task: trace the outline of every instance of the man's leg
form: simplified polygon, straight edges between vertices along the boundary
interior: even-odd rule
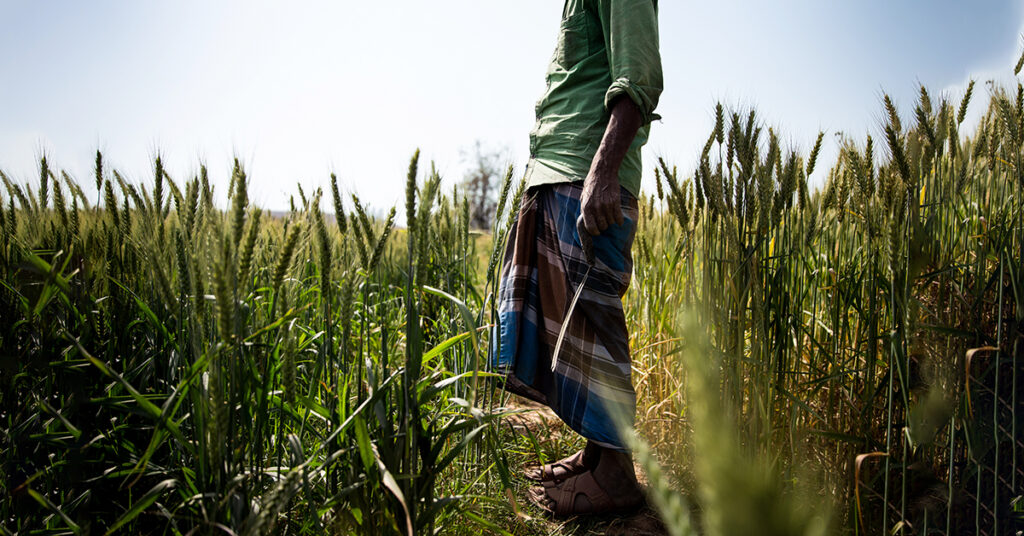
[[[575,184],[557,186],[546,211],[553,230],[559,259],[560,272],[549,276],[563,278],[567,300],[581,284],[586,286],[566,332],[566,340],[549,384],[557,387],[549,401],[559,416],[575,430],[590,439],[583,452],[587,458],[574,465],[575,475],[566,474],[564,479],[550,479],[533,492],[534,500],[549,511],[566,515],[618,511],[638,505],[642,501],[630,455],[624,449],[617,422],[627,426],[632,422],[635,395],[630,382],[628,338],[621,299],[628,286],[632,270],[631,247],[638,217],[637,201],[628,192],[622,191],[619,199],[623,221],[612,225],[593,241],[598,263],[586,275],[589,265],[575,238],[581,187]],[[546,348],[554,348],[559,328],[566,320],[566,305],[554,299],[544,311],[551,311]]]

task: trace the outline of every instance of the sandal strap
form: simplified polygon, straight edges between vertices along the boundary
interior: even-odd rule
[[[555,514],[560,517],[566,517],[574,515],[601,512],[613,512],[617,507],[607,494],[594,478],[590,471],[568,479],[559,488],[558,497],[556,497]],[[590,510],[582,512],[575,510],[576,499],[581,495],[585,496],[590,503]]]
[[[575,467],[562,462],[555,462],[548,465],[542,466],[541,470],[545,480],[556,480],[561,477],[556,473],[556,469],[562,469],[562,473],[561,478],[565,478],[565,474],[567,473],[571,476],[575,471]]]
[[[579,474],[580,469],[584,467],[581,459],[582,453],[578,452],[566,461],[559,461],[548,464],[542,465],[540,469],[542,480],[549,481],[554,481],[561,480]],[[556,469],[561,469],[563,474],[556,474]]]
[[[579,476],[564,481],[560,487],[556,488],[558,495],[555,499],[556,503],[555,505],[554,514],[559,517],[568,517],[574,514],[573,509],[575,505],[576,494],[575,489],[576,482]]]

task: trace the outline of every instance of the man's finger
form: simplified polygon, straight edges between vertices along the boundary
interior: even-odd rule
[[[584,226],[587,232],[592,235],[596,236],[600,234],[600,230],[597,225],[593,217],[589,213],[588,211],[584,211],[582,215],[583,216]]]
[[[624,220],[623,211],[617,203],[612,210],[614,220],[616,224],[620,226],[624,224]]]
[[[616,203],[612,203],[605,206],[604,214],[609,226],[613,223],[621,225],[622,223],[622,217],[621,210],[620,206]]]
[[[597,235],[604,231],[608,226],[609,222],[603,210],[594,210],[594,220],[598,229],[598,233],[591,233]]]

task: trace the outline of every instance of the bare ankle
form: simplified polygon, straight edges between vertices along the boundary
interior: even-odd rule
[[[618,485],[636,485],[637,481],[636,475],[633,467],[631,455],[628,451],[618,451],[606,448],[601,450],[600,460],[593,470],[595,477],[601,480]]]
[[[584,466],[592,469],[597,467],[599,465],[603,448],[593,442],[588,440],[583,451],[583,460]]]

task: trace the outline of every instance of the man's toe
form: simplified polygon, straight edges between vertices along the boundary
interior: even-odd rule
[[[531,487],[528,491],[528,495],[532,502],[539,504],[543,503],[547,499],[547,495],[544,488],[540,486]]]

